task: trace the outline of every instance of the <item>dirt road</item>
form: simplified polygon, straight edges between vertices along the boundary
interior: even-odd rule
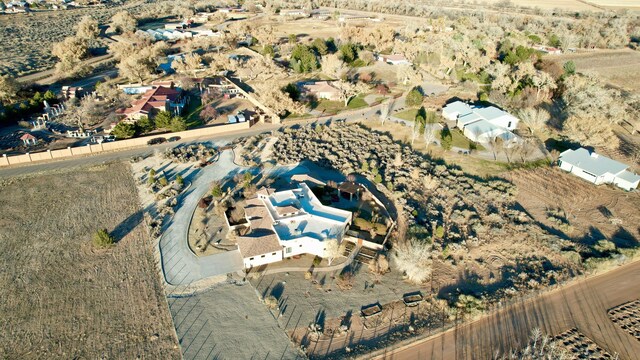
[[[637,359],[640,352],[640,342],[613,323],[607,316],[607,309],[640,297],[640,260],[599,276],[577,282],[567,287],[550,293],[531,301],[516,304],[475,322],[452,329],[442,334],[412,343],[392,351],[375,355],[374,359],[490,359],[498,351],[503,354],[511,349],[518,349],[525,344],[532,328],[539,328],[545,333],[554,335],[574,327],[612,354],[618,353],[620,359]]]

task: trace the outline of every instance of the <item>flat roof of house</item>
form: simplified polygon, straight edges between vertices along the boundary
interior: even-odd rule
[[[276,192],[269,188],[261,188],[257,193],[258,197],[248,200],[245,209],[245,214],[250,221],[251,231],[245,238],[254,238],[275,235],[275,239],[281,242],[289,240],[306,238],[323,241],[328,238],[335,238],[341,235],[351,216],[350,212],[323,205],[305,183],[299,183],[297,189],[280,191]],[[243,258],[249,257],[242,248],[244,246],[249,253],[255,253],[254,247],[261,251],[268,249],[263,254],[268,252],[276,246],[266,245],[273,242],[268,238],[260,241],[265,243],[260,245],[254,244],[244,238],[242,246],[239,242]]]
[[[599,176],[606,174],[606,173],[617,174],[629,167],[628,165],[622,163],[601,155],[594,153],[590,153],[586,148],[581,148],[574,150],[568,150],[562,153],[559,158],[562,161],[577,167],[594,175]]]
[[[464,127],[470,124],[479,120],[484,120],[484,118],[478,114],[474,112],[473,112],[462,115],[459,115],[457,122],[458,126],[460,126]]]
[[[631,183],[634,183],[640,181],[640,175],[631,172],[627,170],[626,170],[621,173],[615,176],[618,178],[622,179]]]
[[[459,115],[463,115],[468,114],[472,112],[472,109],[470,105],[464,102],[460,101],[456,101],[446,105],[443,109],[444,111],[451,112],[455,112],[459,114]]]
[[[477,136],[484,134],[492,134],[493,136],[497,136],[506,132],[508,132],[508,130],[498,126],[494,125],[486,120],[482,119],[469,124],[464,128]]]
[[[490,121],[497,118],[507,115],[511,115],[510,114],[502,110],[501,110],[494,106],[490,106],[488,107],[481,107],[473,109],[473,112],[479,115],[485,119],[486,120]]]

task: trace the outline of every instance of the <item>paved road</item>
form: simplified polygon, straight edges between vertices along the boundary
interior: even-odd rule
[[[397,360],[410,359],[490,359],[497,349],[503,353],[511,349],[518,349],[526,342],[532,328],[539,328],[547,334],[557,334],[574,327],[591,339],[611,354],[618,353],[620,359],[638,359],[640,355],[640,342],[612,322],[607,315],[608,309],[640,297],[640,260],[599,276],[584,280],[580,280],[573,284],[530,301],[516,304],[478,321],[460,326],[437,336],[415,342],[399,349],[381,354],[372,358]]]
[[[134,156],[143,156],[152,154],[156,151],[161,151],[167,148],[175,146],[182,143],[192,143],[206,141],[231,141],[236,138],[253,135],[278,129],[279,125],[264,124],[260,124],[252,127],[248,130],[237,131],[219,135],[189,139],[173,143],[168,143],[152,146],[135,147],[131,149],[111,152],[107,152],[91,155],[76,157],[63,158],[59,160],[55,160],[15,165],[0,168],[0,178],[12,177],[53,170],[78,168],[84,166],[126,160]]]

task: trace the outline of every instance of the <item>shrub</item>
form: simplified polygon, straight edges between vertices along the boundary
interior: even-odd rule
[[[406,105],[412,107],[417,107],[421,105],[424,99],[423,95],[417,87],[414,87],[408,94],[405,101]]]
[[[322,259],[320,257],[316,256],[313,260],[313,265],[315,266],[319,266],[321,262]]]
[[[110,235],[106,229],[100,229],[93,235],[93,239],[92,241],[94,246],[102,249],[112,247],[114,244],[114,238]]]
[[[178,185],[182,185],[184,184],[184,180],[182,176],[179,174],[177,175],[176,176],[176,180],[175,180]]]
[[[217,198],[217,197],[221,197],[223,194],[222,188],[220,184],[221,183],[215,182],[213,185],[211,192],[211,195]]]
[[[264,299],[264,302],[267,307],[272,310],[277,308],[278,306],[278,301],[275,296],[271,295],[270,295]]]
[[[616,246],[613,242],[603,239],[604,240],[600,240],[594,245],[594,249],[599,252],[605,254],[603,253],[608,253],[612,252],[616,250]]]
[[[120,139],[126,139],[130,138],[134,136],[136,132],[136,128],[134,124],[127,123],[123,122],[119,122],[113,129],[111,133],[117,138]]]
[[[148,179],[147,181],[149,186],[152,186],[154,183],[155,185],[156,178],[155,180],[156,172],[154,169],[149,170]]]

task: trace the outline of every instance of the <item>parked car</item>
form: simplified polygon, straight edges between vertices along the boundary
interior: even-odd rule
[[[171,136],[173,137],[169,137],[168,140],[169,142],[173,142],[178,141],[182,138],[178,136]]]
[[[151,139],[146,143],[149,145],[154,145],[163,143],[167,141],[167,139],[163,137],[158,137],[156,138]]]

